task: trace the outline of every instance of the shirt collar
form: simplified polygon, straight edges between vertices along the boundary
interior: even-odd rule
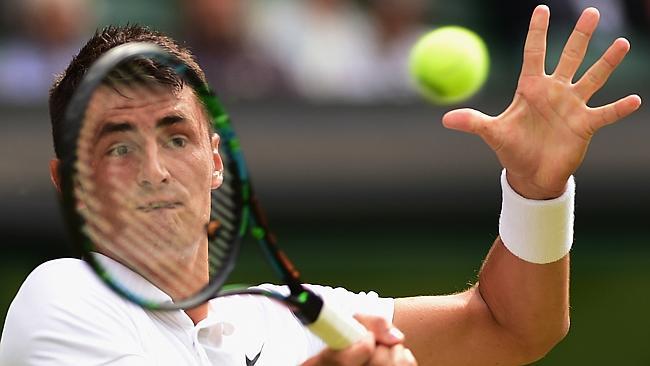
[[[149,300],[157,303],[172,302],[172,298],[139,274],[121,263],[101,253],[93,252],[93,257],[113,281],[129,291],[137,295],[139,298]],[[202,332],[201,343],[206,343],[214,345],[219,345],[222,341],[222,337],[231,335],[235,331],[233,324],[225,321],[219,317],[212,301],[210,301],[208,307],[208,316],[193,327],[196,333]],[[191,324],[191,321],[185,313],[179,311],[177,314],[182,314]]]
[[[111,281],[129,292],[134,294],[141,299],[157,303],[172,302],[171,297],[139,274],[121,263],[109,257],[97,252],[92,252],[93,257],[102,268]]]

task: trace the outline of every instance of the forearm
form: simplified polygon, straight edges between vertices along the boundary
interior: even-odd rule
[[[479,283],[466,292],[450,296],[401,299],[396,303],[395,323],[407,333],[407,345],[413,349],[422,365],[432,364],[460,365],[491,364],[518,365],[531,363],[545,355],[566,333],[568,328],[569,290],[569,258],[567,254],[572,242],[573,204],[574,185],[572,178],[564,191],[549,200],[530,199],[510,187],[504,175],[502,176],[503,204],[499,230],[507,245],[498,237],[487,256],[479,275]],[[442,350],[454,350],[451,344],[468,351],[460,358],[455,351],[448,353]],[[408,337],[414,333],[418,338]]]
[[[573,234],[573,203],[574,187],[573,178],[556,185],[561,188],[540,193],[538,185],[527,185],[506,174],[502,176],[503,202],[500,224],[500,233],[489,253],[479,275],[479,291],[496,322],[519,341],[525,352],[537,358],[543,355],[566,334],[569,324],[569,255]]]
[[[547,264],[536,264],[525,261],[515,256],[505,247],[500,238],[496,238],[480,272],[478,290],[494,319],[505,332],[509,332],[522,349],[522,353],[533,359],[541,357],[563,338],[569,328],[569,254],[557,261]]]

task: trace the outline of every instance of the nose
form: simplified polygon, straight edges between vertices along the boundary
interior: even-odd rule
[[[170,177],[163,158],[160,156],[158,148],[154,143],[152,146],[148,146],[143,152],[141,159],[141,164],[138,174],[138,182],[140,186],[154,188],[160,185],[163,185],[169,182]]]

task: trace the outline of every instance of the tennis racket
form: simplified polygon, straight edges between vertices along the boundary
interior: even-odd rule
[[[160,47],[147,43],[128,43],[109,50],[91,66],[72,97],[65,115],[67,134],[64,138],[65,146],[75,146],[61,161],[62,199],[67,223],[74,242],[99,277],[118,294],[145,308],[153,310],[172,310],[193,308],[215,297],[237,294],[249,294],[269,297],[288,306],[301,322],[333,349],[343,349],[366,335],[366,329],[353,318],[340,316],[317,295],[302,285],[298,271],[277,245],[254,193],[240,146],[227,114],[214,93],[192,68]],[[287,296],[261,289],[251,288],[223,291],[223,286],[234,266],[243,237],[250,233],[255,238],[268,261],[291,293]],[[103,257],[109,257],[140,279],[127,278],[112,265],[107,265]],[[142,286],[143,281],[155,286]]]

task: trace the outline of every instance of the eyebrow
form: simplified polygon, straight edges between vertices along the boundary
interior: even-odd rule
[[[99,141],[104,137],[113,133],[124,132],[134,131],[135,127],[131,123],[127,122],[106,122],[102,127],[98,133],[94,141]]]
[[[157,122],[156,127],[157,128],[161,128],[168,127],[175,124],[182,123],[186,121],[186,119],[183,115],[177,114],[173,114],[175,115],[169,115],[164,117]]]
[[[106,122],[102,127],[98,133],[95,141],[98,141],[102,138],[113,133],[128,132],[134,131],[137,129],[132,123],[128,122]],[[178,113],[173,115],[169,115],[162,118],[155,124],[157,129],[168,127],[176,124],[185,122],[186,118]]]

